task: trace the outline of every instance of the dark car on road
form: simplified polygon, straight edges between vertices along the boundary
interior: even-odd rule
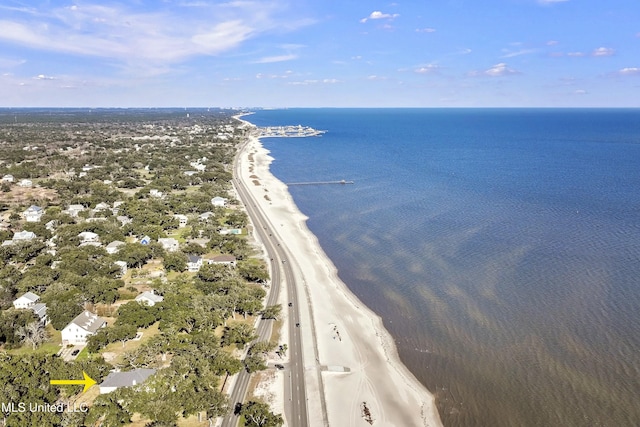
[[[75,356],[79,354],[80,350],[78,349],[76,349],[72,351],[71,356]]]

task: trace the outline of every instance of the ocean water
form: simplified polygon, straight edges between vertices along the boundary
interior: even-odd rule
[[[284,182],[353,179],[355,185],[293,186],[289,188],[298,207],[309,217],[308,225],[338,269],[340,277],[361,300],[381,316],[396,341],[403,363],[435,394],[440,414],[445,426],[640,426],[640,131],[640,110],[506,109],[295,109],[259,111],[246,119],[257,125],[307,125],[329,131],[320,138],[263,139],[275,159],[271,171]]]

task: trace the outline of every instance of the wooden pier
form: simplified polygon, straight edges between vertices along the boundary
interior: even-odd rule
[[[354,181],[341,180],[339,181],[326,181],[306,182],[302,182],[286,183],[287,186],[298,185],[321,185],[340,184],[338,185],[354,184]]]

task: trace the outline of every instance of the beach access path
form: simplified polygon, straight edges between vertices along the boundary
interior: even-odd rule
[[[284,259],[291,269],[297,295],[292,302],[285,287],[281,288],[281,299],[285,316],[289,314],[287,300],[298,305],[294,315],[299,327],[291,326],[291,318],[286,323],[290,330],[297,329],[302,336],[301,363],[290,357],[288,369],[299,369],[303,372],[306,391],[308,426],[354,427],[359,426],[435,427],[442,425],[436,409],[433,396],[400,361],[393,339],[384,328],[380,318],[360,302],[338,277],[336,269],[306,225],[306,217],[298,210],[285,185],[270,173],[269,166],[273,159],[255,136],[251,136],[240,156],[236,178],[243,182],[258,210],[266,217]],[[286,380],[284,374],[280,376],[282,394],[279,399],[284,407],[286,425],[297,427],[296,421],[290,419],[292,410],[287,407],[288,396],[284,394]],[[255,128],[250,123],[244,122],[247,127]],[[304,365],[295,367],[298,362]]]

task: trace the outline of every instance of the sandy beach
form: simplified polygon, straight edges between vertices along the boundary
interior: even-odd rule
[[[336,269],[306,225],[306,217],[298,209],[284,184],[270,173],[269,166],[273,159],[257,138],[252,136],[240,158],[241,179],[247,186],[284,245],[296,277],[303,332],[303,348],[310,425],[343,427],[360,426],[442,426],[433,396],[400,361],[394,342],[377,315],[361,303],[338,277]],[[282,375],[277,375],[270,391],[282,394],[273,399],[277,406],[283,405],[284,380]],[[289,302],[284,288],[279,299],[283,307]],[[286,326],[281,331],[286,342]],[[326,419],[322,414],[326,407]]]

